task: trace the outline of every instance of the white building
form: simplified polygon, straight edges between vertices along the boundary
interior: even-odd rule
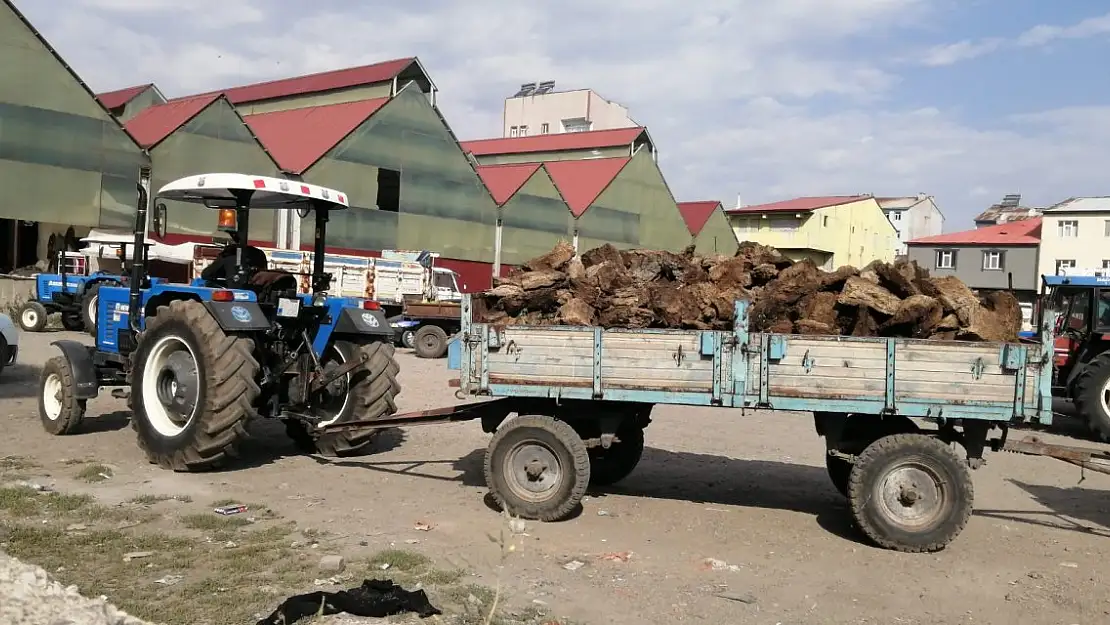
[[[1097,272],[1110,271],[1110,197],[1084,197],[1068,199],[1043,211],[1041,244],[1038,266],[1038,276],[1057,275],[1067,272],[1073,275],[1093,275]]]
[[[895,255],[902,256],[907,254],[907,241],[938,235],[943,232],[944,218],[933,197],[924,193],[914,196],[900,197],[884,197],[876,198],[885,215],[898,233],[898,248]]]
[[[639,125],[629,117],[627,108],[617,103],[605,99],[590,89],[567,91],[554,91],[554,80],[536,83],[524,84],[515,95],[505,100],[503,112],[503,137],[512,137],[637,127]]]

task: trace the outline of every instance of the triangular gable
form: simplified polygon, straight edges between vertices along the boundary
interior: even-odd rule
[[[513,164],[478,166],[476,169],[479,176],[491,194],[498,206],[503,206],[532,176],[540,167],[541,163],[524,163],[522,164]]]
[[[696,236],[699,234],[715,211],[723,205],[718,201],[696,201],[694,202],[683,202],[677,203],[678,209],[691,235]]]
[[[251,130],[284,171],[295,174],[301,174],[312,166],[388,102],[389,97],[343,103],[278,111],[245,116],[244,118]]]
[[[16,7],[11,0],[2,0],[12,13],[32,34],[55,59],[62,67],[96,103],[104,112],[107,116],[138,148],[142,148],[126,130],[123,125],[97,97],[95,93],[89,86],[72,68],[46,39]]]
[[[222,97],[218,95],[206,95],[182,100],[177,100],[146,108],[124,125],[126,129],[143,148],[151,149]]]
[[[114,109],[127,104],[139,95],[148,89],[154,86],[152,82],[147,84],[139,85],[108,92],[100,93],[96,95],[97,99],[108,109]]]
[[[609,185],[631,159],[626,157],[614,158],[555,161],[544,162],[544,165],[571,212],[576,217],[580,217]]]

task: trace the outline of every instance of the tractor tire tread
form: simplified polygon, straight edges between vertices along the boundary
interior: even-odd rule
[[[69,362],[64,356],[56,356],[48,360],[41,371],[40,396],[40,416],[45,430],[52,435],[67,435],[76,431],[82,423],[86,408],[86,401],[77,399],[74,392],[75,382]],[[62,397],[60,401],[61,409],[59,416],[55,421],[46,417],[41,389],[48,377],[53,374],[57,374],[61,382]]]
[[[346,417],[341,417],[338,423],[355,420],[370,420],[384,418],[397,412],[396,397],[401,391],[401,385],[397,377],[401,369],[395,359],[395,346],[389,341],[370,341],[361,343],[350,343],[352,347],[368,357],[362,368],[352,373],[352,393],[355,404],[349,411]],[[371,429],[325,433],[316,438],[315,447],[318,454],[330,457],[344,457],[358,455],[368,451],[379,431]]]
[[[1101,395],[1102,389],[1110,380],[1110,350],[1100,354],[1087,364],[1074,382],[1074,391],[1075,404],[1078,414],[1083,416],[1089,429],[1104,442],[1110,442],[1110,415],[1102,407]]]

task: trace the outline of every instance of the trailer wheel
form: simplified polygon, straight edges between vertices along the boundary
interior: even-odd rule
[[[440,358],[446,353],[447,347],[447,334],[441,327],[433,325],[425,325],[417,330],[414,336],[414,349],[417,356],[421,358],[432,359]]]
[[[974,491],[969,468],[951,446],[936,438],[923,434],[897,434],[881,438],[867,447],[852,466],[848,497],[853,520],[870,540],[884,548],[914,553],[939,551],[957,537],[966,525],[972,513]]]
[[[608,449],[598,446],[587,448],[591,466],[590,484],[596,486],[608,486],[616,483],[629,476],[641,460],[644,448],[644,425],[633,418],[626,418],[619,425],[615,434],[619,442],[614,442]],[[595,438],[601,436],[597,421],[575,423],[575,429],[582,439]]]
[[[547,416],[521,415],[508,420],[495,433],[486,451],[484,465],[486,483],[495,501],[510,514],[524,518],[546,521],[557,521],[565,519],[573,513],[584,495],[590,479],[591,469],[589,456],[585,444],[571,426],[565,422]]]
[[[41,332],[45,327],[49,313],[44,305],[36,301],[27,301],[20,309],[18,315],[19,325],[24,331],[33,332]]]
[[[86,400],[78,400],[74,393],[75,383],[69,361],[63,356],[55,356],[45,364],[40,377],[39,412],[44,429],[51,435],[64,435],[72,433],[81,424],[86,408]]]
[[[326,354],[323,362],[325,369],[338,367],[360,353],[368,355],[368,359],[362,367],[334,381],[321,395],[322,401],[313,414],[320,418],[319,425],[384,418],[397,412],[395,397],[402,389],[397,377],[401,368],[394,358],[395,348],[391,343],[379,341],[360,344],[347,341],[336,341]],[[314,450],[322,455],[345,457],[359,454],[369,447],[379,430],[363,430],[325,433],[315,438]],[[305,428],[301,422],[286,423],[288,432],[303,449],[305,440],[292,432],[298,426]]]
[[[880,418],[868,415],[848,415],[840,441],[836,442],[836,450],[846,454],[857,455],[873,442],[884,436],[905,433],[918,433],[920,429],[917,424],[907,417],[899,415],[889,416]],[[849,481],[853,462],[847,459],[826,453],[826,466],[829,477],[835,488],[844,496],[848,495]]]
[[[178,300],[158,308],[155,314],[147,317],[146,327],[132,356],[132,375],[130,403],[134,413],[132,424],[137,433],[138,443],[152,463],[176,471],[196,471],[216,468],[237,455],[238,444],[246,437],[246,422],[257,415],[255,405],[261,391],[256,381],[260,366],[253,354],[254,341],[244,336],[225,333],[200,301]]]
[[[1075,406],[1078,412],[1085,420],[1090,430],[1105,442],[1110,442],[1110,352],[1103,352],[1089,362],[1078,376],[1074,383]]]

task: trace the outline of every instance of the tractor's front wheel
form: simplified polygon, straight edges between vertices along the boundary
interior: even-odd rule
[[[1105,442],[1110,442],[1110,352],[1104,352],[1090,361],[1078,376],[1074,384],[1074,401],[1078,414],[1087,422],[1089,429]]]
[[[132,378],[130,400],[134,415],[131,422],[141,447],[151,462],[176,471],[195,471],[216,468],[237,455],[237,446],[246,436],[246,422],[257,414],[254,407],[261,390],[256,382],[260,366],[253,354],[254,342],[248,337],[226,334],[201,303],[194,301],[174,301],[147,318],[146,327],[132,356]]]
[[[45,306],[39,302],[35,301],[27,301],[20,309],[18,313],[18,321],[20,326],[24,331],[31,332],[40,332],[45,328],[49,314]]]
[[[397,412],[395,397],[402,390],[397,378],[400,368],[394,357],[395,347],[391,342],[377,341],[361,343],[339,340],[330,347],[322,362],[325,375],[357,357],[365,356],[366,360],[361,366],[332,382],[316,397],[312,414],[319,419],[319,426],[384,418]],[[370,447],[378,430],[363,430],[326,432],[315,437],[314,450],[324,456],[351,456],[360,454]],[[304,450],[309,439],[302,434],[307,431],[301,423],[293,421],[286,423],[288,433]]]

